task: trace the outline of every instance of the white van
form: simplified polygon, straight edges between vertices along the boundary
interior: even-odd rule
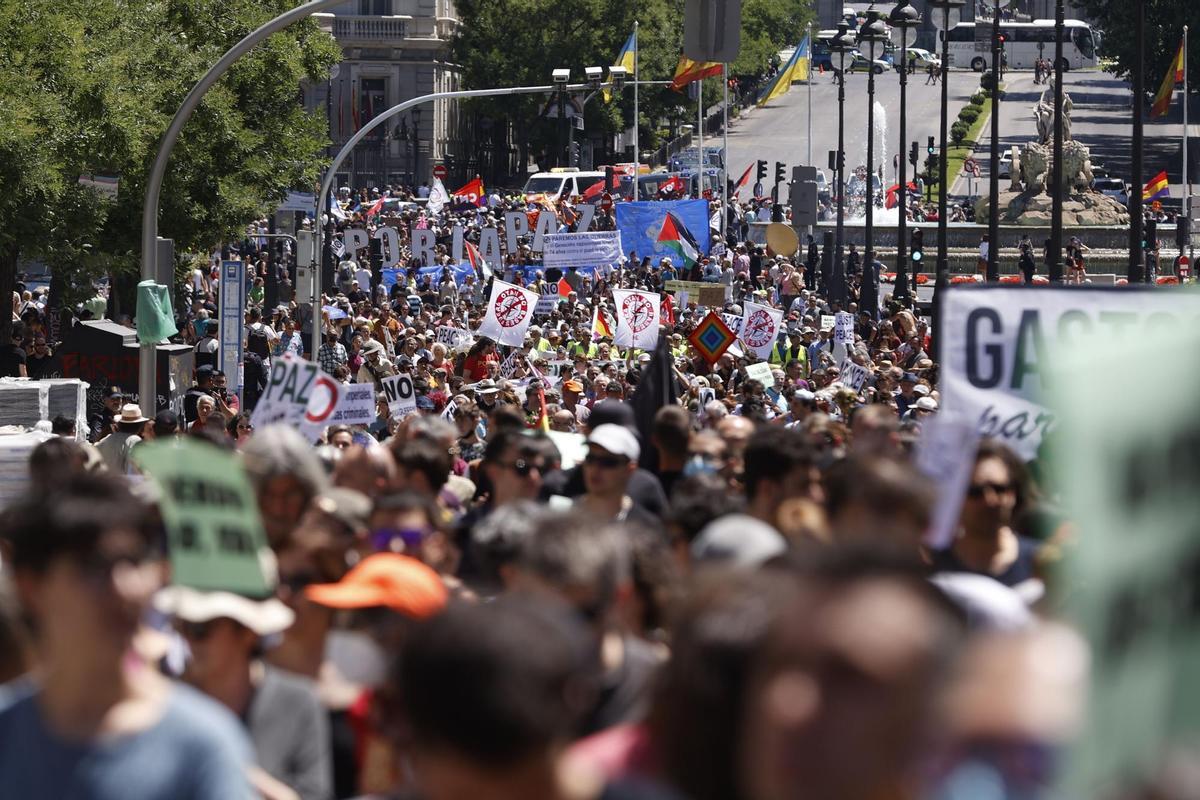
[[[581,171],[571,168],[555,168],[550,171],[536,173],[529,178],[523,189],[526,200],[539,196],[552,201],[565,197],[581,197],[587,189],[606,178],[603,171]]]

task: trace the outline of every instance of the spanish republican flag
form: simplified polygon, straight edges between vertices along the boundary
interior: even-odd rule
[[[722,64],[718,62],[696,62],[681,54],[670,88],[678,92],[691,82],[722,74]]]
[[[1151,111],[1151,117],[1167,116],[1173,97],[1173,92],[1176,85],[1184,80],[1184,43],[1182,40],[1175,56],[1166,74],[1155,98]]]
[[[787,92],[790,88],[791,82],[799,80],[808,80],[809,74],[810,48],[810,39],[807,37],[798,45],[790,58],[762,91],[757,100],[757,105],[761,106]]]
[[[621,66],[626,70],[627,76],[630,80],[636,80],[637,42],[637,27],[624,44],[612,66]],[[611,89],[605,88],[602,93],[605,103],[611,102],[612,96]]]
[[[1169,197],[1169,181],[1167,171],[1162,171],[1148,182],[1143,190],[1143,201],[1150,201],[1161,198]]]

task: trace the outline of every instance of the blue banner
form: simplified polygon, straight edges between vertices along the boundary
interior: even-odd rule
[[[430,277],[430,285],[435,288],[439,287],[443,272],[447,267],[440,266],[418,267],[417,274],[417,284],[418,288],[422,286],[426,277]],[[390,289],[397,281],[406,282],[407,271],[403,269],[381,269],[382,279],[382,285]],[[449,267],[456,283],[461,285],[469,274],[474,277],[475,273],[470,264],[449,265]]]
[[[663,245],[656,243],[667,212],[673,212],[686,227],[697,243],[701,255],[708,255],[710,244],[708,201],[703,199],[692,200],[623,202],[615,204],[617,227],[621,234],[622,246],[626,254],[634,250],[639,259],[650,256],[654,265],[663,257],[669,258],[675,266],[682,266],[681,262],[677,261],[678,255]]]

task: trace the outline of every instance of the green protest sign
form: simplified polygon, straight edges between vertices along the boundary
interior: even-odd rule
[[[233,455],[203,442],[181,440],[177,442],[157,442],[140,445],[134,452],[134,458],[142,472],[154,480],[162,491],[161,508],[168,535],[168,546],[173,575],[173,583],[201,590],[222,590],[256,598],[272,596],[277,576],[274,557],[267,545],[257,504],[241,466]]]
[[[1078,528],[1078,541],[1068,551],[1063,578],[1068,613],[1092,647],[1091,691],[1083,733],[1067,765],[1065,797],[1097,797],[1116,785],[1135,784],[1158,769],[1169,750],[1200,738],[1200,696],[1193,684],[1200,671],[1200,419],[1194,401],[1200,394],[1200,372],[1184,365],[1200,343],[1200,335],[1149,327],[1121,345],[1105,338],[1085,350],[1079,342],[1056,353],[1061,365],[1054,383],[1053,406],[1059,425],[1050,442],[1057,479]],[[1135,388],[1143,402],[1132,402],[1129,393],[1114,390],[1113,365],[1119,363],[1122,385]]]

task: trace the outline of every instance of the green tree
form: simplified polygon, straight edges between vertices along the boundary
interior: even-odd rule
[[[584,66],[610,66],[633,30],[635,19],[639,25],[639,71],[641,80],[669,80],[674,74],[682,44],[684,0],[639,0],[635,3],[614,3],[604,0],[457,0],[456,7],[462,23],[452,44],[453,60],[462,66],[464,88],[478,88],[548,84],[554,68],[569,67],[576,81],[582,80]],[[798,43],[811,14],[808,0],[747,0],[743,6],[742,51],[730,73],[750,75],[761,73],[778,50]],[[542,96],[517,96],[473,101],[470,106],[477,114],[509,121],[517,132],[521,163],[527,163],[529,153],[552,153],[558,139],[554,120],[537,118],[547,101]],[[639,99],[639,138],[643,151],[656,146],[657,120],[687,121],[695,119],[695,105],[684,95],[664,87],[641,87]],[[627,126],[633,111],[632,91],[628,88],[619,100],[607,105],[596,98],[586,106],[586,128],[610,134]],[[720,92],[719,81],[707,81],[706,102],[715,101]]]
[[[1103,37],[1101,55],[1115,61],[1114,73],[1123,77],[1131,77],[1136,60],[1135,17],[1136,2],[1144,2],[1146,18],[1145,33],[1145,71],[1147,91],[1153,94],[1160,84],[1177,52],[1182,36],[1182,29],[1185,24],[1193,31],[1200,29],[1200,5],[1193,0],[1078,0],[1077,5],[1096,25]],[[1190,47],[1188,68],[1189,81],[1193,86],[1200,77],[1200,53],[1196,47]]]
[[[182,99],[202,74],[235,42],[273,16],[295,5],[285,0],[0,0],[0,120],[0,258],[0,298],[13,289],[18,260],[37,257],[49,263],[67,304],[90,294],[90,278],[108,273],[128,287],[138,272],[144,182],[161,136]],[[325,119],[306,114],[298,100],[302,80],[323,81],[340,54],[334,41],[309,20],[271,38],[238,62],[193,115],[174,150],[162,194],[159,230],[176,241],[177,252],[205,249],[238,235],[247,223],[277,202],[287,188],[313,184],[326,140]],[[118,174],[121,182],[116,200],[108,200],[77,184],[80,174]],[[0,314],[0,338],[7,337],[8,320]]]

